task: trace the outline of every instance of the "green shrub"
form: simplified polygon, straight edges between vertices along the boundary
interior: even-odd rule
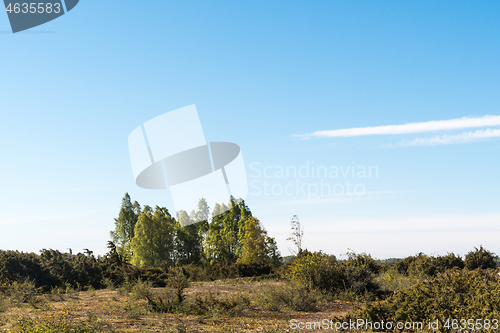
[[[87,291],[90,297],[94,297],[96,296],[96,292],[95,288],[92,287],[92,286],[88,286],[90,287],[87,287]]]
[[[343,319],[352,318],[362,318],[372,322],[389,321],[395,322],[420,321],[426,325],[429,319],[433,321],[437,319],[444,324],[448,318],[457,319],[479,318],[484,319],[500,319],[500,283],[498,275],[492,270],[479,270],[471,271],[454,268],[434,278],[425,280],[408,289],[396,292],[383,301],[368,305]],[[450,331],[443,327],[440,327],[441,331]]]
[[[206,266],[199,280],[214,280],[231,278],[246,277],[250,277],[264,275],[269,275],[273,269],[270,265],[256,264],[250,264],[236,263],[225,260],[227,261],[217,263]],[[191,279],[191,281],[195,281],[195,279]]]
[[[57,250],[48,249],[50,250],[43,249],[39,257],[40,262],[43,268],[50,273],[53,286],[60,286],[70,282],[73,288],[78,289],[84,286],[91,285],[96,288],[100,287],[100,282],[102,279],[102,267],[96,258],[88,250],[88,255],[80,253],[74,255],[71,253],[63,253]]]
[[[423,277],[402,275],[394,266],[380,274],[376,279],[376,282],[384,292],[388,293],[409,288],[420,282],[424,279]]]
[[[456,255],[453,253],[448,253],[447,255],[443,256],[439,256],[435,258],[434,262],[437,272],[443,273],[447,270],[449,269],[456,268],[463,269],[465,266],[464,262],[461,257]]]
[[[372,272],[369,268],[365,267],[359,267],[348,265],[342,263],[338,263],[337,265],[341,275],[343,286],[343,291],[341,287],[339,291],[347,292],[354,295],[363,296],[362,298],[371,299],[375,297],[378,293],[380,288],[375,282],[374,276]],[[360,299],[358,296],[356,299]]]
[[[128,301],[127,300],[127,304],[123,307],[123,309],[126,313],[126,317],[129,319],[139,319],[142,315],[146,314],[146,313],[143,308],[139,305],[135,303]]]
[[[396,264],[397,270],[402,274],[412,276],[431,276],[435,275],[436,271],[436,267],[432,264],[432,258],[421,252],[415,256],[410,256],[402,260]]]
[[[240,316],[251,309],[251,300],[246,296],[240,295],[225,297],[218,297],[209,291],[203,295],[197,294],[193,301],[185,307],[186,314],[209,315],[216,317],[220,315],[227,316]]]
[[[348,258],[346,262],[349,266],[366,268],[366,269],[375,274],[377,274],[381,271],[382,267],[382,265],[380,264],[368,254],[364,253],[358,254],[352,251],[351,251],[347,253]]]
[[[461,257],[456,255],[453,253],[448,253],[447,255],[434,257],[420,253],[415,256],[410,256],[398,262],[396,265],[397,270],[402,274],[407,276],[422,277],[431,277],[435,276],[439,273],[444,273],[446,270],[454,268],[464,268],[464,262]]]
[[[183,269],[183,274],[187,277],[190,282],[197,281],[202,281],[208,279],[205,275],[205,268],[200,265],[188,264],[180,267]]]
[[[11,283],[15,281],[19,282],[28,281],[33,281],[36,287],[43,287],[49,290],[49,286],[54,285],[54,281],[48,270],[42,266],[39,256],[33,253],[26,253],[15,251],[0,251],[0,283]]]
[[[39,301],[37,298],[37,295],[40,294],[40,289],[35,287],[34,283],[30,281],[26,281],[21,283],[14,281],[10,286],[7,293],[11,302],[15,304],[27,303],[31,305],[36,308]]]
[[[113,281],[109,278],[103,278],[101,281],[101,285],[105,287],[105,288],[109,290],[113,290],[115,289],[115,285]]]
[[[32,281],[38,289],[40,287],[46,292],[58,287],[67,288],[68,283],[73,289],[82,290],[89,286],[95,289],[107,288],[114,289],[124,285],[128,289],[127,284],[138,279],[151,282],[153,287],[165,287],[172,274],[178,267],[174,268],[164,265],[160,267],[137,267],[127,263],[117,251],[115,246],[111,241],[108,245],[109,251],[105,256],[96,258],[90,250],[85,250],[84,254],[63,253],[57,250],[43,249],[40,254],[0,250],[0,285],[26,281]],[[227,260],[216,264],[206,266],[189,264],[181,267],[188,281],[198,281],[266,275],[271,274],[271,266],[267,265],[235,263]]]
[[[342,277],[340,273],[336,268],[336,261],[326,254],[321,252],[311,252],[304,250],[298,254],[288,267],[288,272],[285,274],[287,279],[295,283],[305,286],[308,290],[317,289],[323,291],[330,291],[336,289],[342,282]]]
[[[475,250],[468,253],[465,257],[465,267],[470,270],[481,269],[496,268],[495,255],[491,252],[488,251],[481,246],[479,249],[475,248]]]
[[[131,289],[131,298],[134,300],[141,299],[145,299],[152,296],[152,292],[151,290],[152,286],[151,282],[147,281],[143,281],[140,279],[138,279]]]
[[[177,298],[177,304],[181,304],[185,297],[184,293],[184,289],[188,287],[189,283],[187,273],[183,268],[173,268],[169,273],[169,277],[167,281],[167,285],[175,289],[175,293]]]
[[[184,308],[183,309],[183,304],[179,302],[178,298],[174,297],[174,295],[167,295],[167,297],[157,297],[150,295],[145,297],[148,303],[148,308],[151,312],[158,313],[172,313],[183,312]]]
[[[281,285],[262,285],[259,289],[256,301],[263,309],[270,311],[279,312],[286,308],[287,308],[297,311],[305,311],[309,312],[318,311],[316,304],[320,297],[317,293],[308,290],[303,286],[299,284],[286,283]]]
[[[94,333],[95,331],[88,322],[81,321],[77,320],[72,312],[68,310],[55,310],[48,314],[44,314],[33,317],[25,317],[19,318],[11,332],[14,333],[68,333],[68,332],[75,333]]]
[[[288,261],[290,262],[283,263],[280,267],[276,269],[273,275],[273,277],[277,278],[278,279],[286,279],[289,273],[292,261]],[[295,256],[292,257],[295,258]]]
[[[344,262],[335,260],[330,256],[321,252],[310,252],[306,250],[298,254],[296,258],[290,263],[286,275],[287,279],[293,282],[304,286],[309,290],[318,290],[324,293],[351,295],[366,295],[369,297],[378,292],[379,286],[374,282],[373,267],[370,267],[363,262],[364,258],[354,258],[350,261],[348,260]]]

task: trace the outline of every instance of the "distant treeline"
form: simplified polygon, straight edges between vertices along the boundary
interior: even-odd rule
[[[387,259],[377,260],[377,262],[385,264],[394,264],[404,259],[400,258],[389,258]]]

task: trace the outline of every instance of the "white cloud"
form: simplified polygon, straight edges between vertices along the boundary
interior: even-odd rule
[[[472,132],[465,132],[458,134],[448,135],[446,134],[429,138],[417,138],[411,141],[404,141],[400,143],[400,146],[408,147],[411,146],[423,146],[440,145],[449,144],[464,143],[497,137],[500,137],[500,129],[488,129],[484,130],[479,130]]]
[[[487,115],[482,117],[466,117],[448,120],[442,120],[396,125],[390,125],[370,127],[353,128],[333,130],[328,130],[318,131],[308,134],[295,135],[303,138],[320,137],[326,138],[333,137],[348,137],[374,135],[401,134],[421,133],[434,131],[473,128],[495,126],[500,126],[500,116],[492,115]]]

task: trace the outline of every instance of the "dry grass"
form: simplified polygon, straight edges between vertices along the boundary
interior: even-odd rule
[[[196,315],[181,313],[156,313],[151,310],[146,299],[134,297],[134,293],[122,290],[97,290],[83,291],[60,294],[45,294],[36,296],[36,304],[12,302],[7,299],[0,300],[0,332],[23,332],[20,325],[40,325],[49,323],[55,327],[63,327],[63,330],[48,330],[39,332],[188,332],[290,332],[289,320],[293,318],[302,321],[316,321],[344,314],[352,308],[350,303],[317,299],[314,312],[298,312],[284,305],[280,308],[273,311],[267,310],[261,304],[262,293],[266,293],[270,290],[284,290],[284,282],[270,281],[256,281],[252,279],[235,279],[210,282],[193,282],[185,291],[186,298],[184,302],[193,302],[198,297],[205,297],[209,294],[216,300],[232,300],[237,303],[243,300],[240,311],[226,312],[220,309],[206,312],[202,315]],[[165,288],[151,288],[152,297],[163,297],[173,291]]]

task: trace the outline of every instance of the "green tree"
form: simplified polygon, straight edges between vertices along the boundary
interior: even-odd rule
[[[224,213],[225,205],[221,206],[218,204],[216,204],[213,211],[207,235],[204,240],[204,254],[207,261],[211,264],[218,262],[224,261],[228,256],[225,245],[223,241],[223,236],[224,222],[225,216],[227,212]]]
[[[281,265],[282,257],[277,244],[276,240],[272,237],[266,236],[266,249],[268,258],[270,263],[273,268],[279,267]]]
[[[154,214],[150,206],[145,206],[143,211],[135,227],[134,236],[131,245],[134,254],[132,258],[132,264],[140,266],[158,266],[162,264],[173,265],[174,253],[175,221],[171,216],[166,208],[156,206]]]
[[[201,198],[198,203],[198,205],[197,210],[193,210],[190,215],[190,219],[196,223],[200,223],[199,230],[205,235],[208,231],[208,224],[210,212],[209,207],[205,199]]]
[[[225,255],[226,253],[226,259],[234,263],[238,258],[241,247],[240,241],[238,237],[242,218],[241,217],[240,202],[236,200],[231,195],[229,205],[227,208],[224,204],[222,208],[227,211],[221,215],[223,216],[222,224],[222,239]]]
[[[247,219],[252,217],[252,213],[243,200],[232,197],[230,199],[229,206],[216,204],[212,213],[212,219],[208,226],[208,231],[204,240],[204,251],[205,259],[211,264],[224,261],[235,262],[243,255],[243,244],[242,240],[246,237],[244,230]]]
[[[236,257],[241,258],[243,250],[243,241],[245,237],[245,226],[247,219],[251,218],[252,214],[249,208],[248,208],[243,200],[239,200],[236,204],[234,210],[238,210],[239,213],[237,217],[239,220],[237,224],[238,230],[238,245],[236,248]]]
[[[246,264],[266,264],[270,263],[266,241],[268,241],[267,233],[260,224],[260,221],[253,217],[250,217],[245,220],[244,227],[244,236],[242,240],[242,247],[241,256],[237,261]]]
[[[202,234],[200,231],[200,227],[202,226],[202,222],[192,224],[189,215],[184,211],[180,211],[178,214],[178,221],[175,228],[176,235],[175,242],[176,262],[180,265],[193,263],[194,264],[200,263],[202,258],[202,245],[203,241]]]
[[[204,250],[204,240],[208,234],[209,228],[209,222],[210,212],[209,207],[205,199],[201,198],[198,204],[197,210],[193,210],[189,216],[192,221],[196,221],[198,233],[199,233],[199,238],[201,245],[200,244],[201,251],[200,258],[203,258]]]
[[[122,200],[122,202],[118,218],[115,221],[115,230],[110,232],[110,234],[112,241],[116,246],[117,251],[126,261],[130,261],[133,254],[131,248],[131,242],[134,236],[135,226],[141,213],[141,207],[136,200],[133,204],[128,193],[126,193]]]

